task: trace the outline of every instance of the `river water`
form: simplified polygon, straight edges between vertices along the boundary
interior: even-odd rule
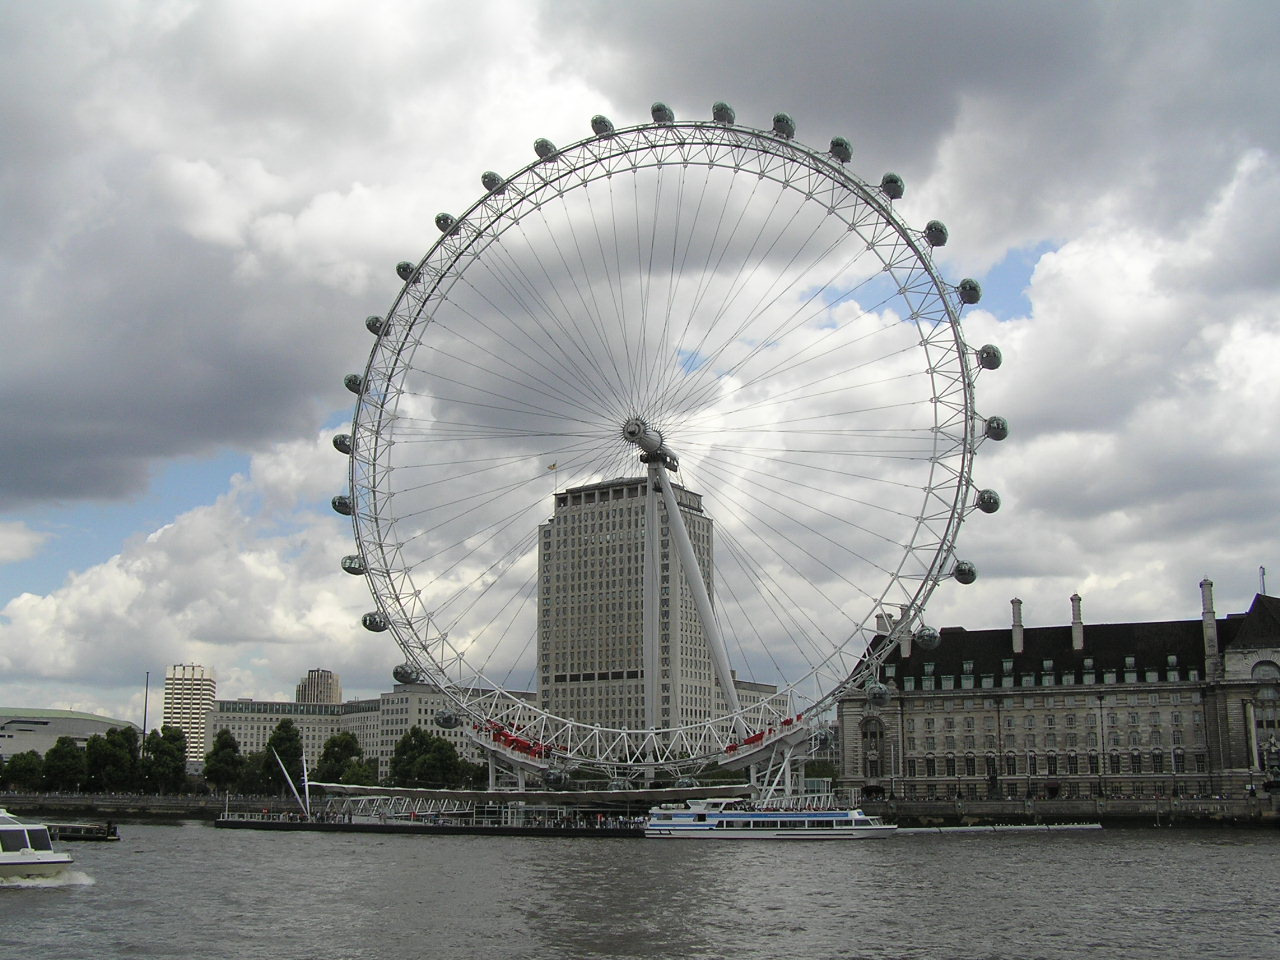
[[[998,958],[1280,958],[1280,831],[1153,828],[1051,833],[903,834],[881,840],[837,843],[770,841],[717,842],[598,839],[369,836],[217,830],[208,824],[125,825],[119,844],[71,844],[78,865],[68,882],[0,886],[0,957],[12,960],[151,958],[324,958],[328,960],[583,958]]]

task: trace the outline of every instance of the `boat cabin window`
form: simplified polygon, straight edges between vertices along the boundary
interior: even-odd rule
[[[829,830],[835,828],[835,822],[831,820],[812,820],[808,822],[811,829],[824,829]]]
[[[769,829],[774,830],[778,829],[778,821],[774,820],[757,820],[752,822],[752,827],[756,829]]]
[[[5,830],[0,830],[0,851],[5,852],[16,852],[27,847],[26,830],[17,830],[7,829]]]
[[[52,850],[52,845],[47,830],[41,829],[29,829],[28,834],[31,848],[35,850]]]
[[[872,820],[864,818],[859,818],[854,821],[855,825],[860,826],[868,826],[872,825]]]

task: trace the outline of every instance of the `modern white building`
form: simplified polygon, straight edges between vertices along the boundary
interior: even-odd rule
[[[673,549],[666,506],[659,499],[658,508],[658,683],[653,687],[659,700],[646,721],[644,626],[644,576],[647,479],[633,476],[572,488],[556,495],[554,514],[539,530],[539,611],[538,615],[539,705],[550,713],[582,722],[635,730],[651,725],[664,728],[694,724],[725,713],[728,707],[715,675],[711,653],[677,551]],[[713,594],[714,528],[698,494],[676,485],[675,493],[707,593]],[[747,705],[776,694],[776,687],[734,680],[740,703]]]
[[[135,723],[76,711],[52,709],[0,707],[0,759],[6,760],[17,754],[33,750],[43,756],[62,736],[70,736],[82,749],[92,735],[104,735],[108,730],[129,727],[141,732]]]
[[[351,732],[363,748],[365,759],[377,761],[379,776],[385,775],[397,743],[412,727],[417,726],[452,743],[462,758],[481,763],[486,756],[469,734],[470,727],[461,723],[445,728],[436,723],[437,714],[453,712],[454,705],[438,688],[428,683],[398,684],[375,699],[353,700],[342,703],[304,703],[243,699],[214,701],[205,721],[205,738],[210,744],[219,730],[226,729],[234,736],[243,754],[265,750],[270,736],[282,719],[289,718],[301,734],[305,758],[311,768],[317,764],[326,741],[337,732]],[[533,694],[515,692],[515,696],[533,699]]]
[[[205,733],[205,718],[216,697],[216,681],[211,670],[196,664],[177,664],[166,670],[163,694],[162,723],[182,730],[186,738],[186,760],[188,764],[202,764],[208,749]]]
[[[337,704],[342,702],[342,691],[340,679],[338,675],[326,669],[315,668],[309,670],[306,676],[299,681],[296,688],[295,701],[299,703],[320,703]]]

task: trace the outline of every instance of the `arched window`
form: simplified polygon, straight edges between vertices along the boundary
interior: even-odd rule
[[[1280,665],[1273,661],[1269,660],[1260,660],[1252,667],[1251,674],[1252,679],[1260,681],[1280,681]]]
[[[1131,772],[1135,774],[1140,774],[1142,771],[1142,754],[1138,751],[1132,751],[1130,761]]]

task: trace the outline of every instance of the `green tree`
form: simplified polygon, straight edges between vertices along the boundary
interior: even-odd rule
[[[11,789],[35,791],[43,788],[44,774],[44,759],[36,750],[29,750],[10,757],[4,768],[6,785]]]
[[[72,737],[64,736],[58,738],[54,745],[44,756],[44,775],[46,788],[55,791],[78,791],[87,781],[87,772],[85,752]]]
[[[147,790],[158,794],[182,792],[187,785],[186,764],[186,739],[182,729],[165,724],[159,731],[153,729],[146,737],[144,755],[142,762],[143,783]]]
[[[281,762],[296,787],[301,790],[303,748],[301,735],[291,719],[286,717],[279,722],[268,739],[266,754],[270,758],[271,780],[281,793],[288,790],[285,778],[280,768]],[[279,763],[275,760],[277,754],[280,758]]]
[[[228,729],[222,728],[215,736],[212,748],[205,758],[204,779],[216,790],[227,790],[241,781],[246,759],[241,755],[239,744]]]
[[[378,785],[377,763],[374,759],[367,760],[352,758],[346,764],[338,781],[343,784],[360,785]]]
[[[312,779],[321,782],[339,782],[351,760],[359,761],[363,759],[363,750],[354,734],[344,731],[333,735],[326,740],[318,763],[312,774]]]
[[[136,790],[139,784],[139,744],[136,730],[131,727],[109,729],[105,735],[92,735],[87,742],[85,749],[86,777],[86,789],[97,791],[120,792]]]
[[[277,792],[279,772],[277,761],[273,755],[265,751],[259,751],[245,755],[239,781],[238,788],[241,793],[253,795],[267,795]]]
[[[437,788],[454,788],[475,786],[485,769],[460,759],[452,743],[444,738],[426,732],[420,727],[415,726],[408,731],[397,744],[390,761],[388,782],[392,785]]]

